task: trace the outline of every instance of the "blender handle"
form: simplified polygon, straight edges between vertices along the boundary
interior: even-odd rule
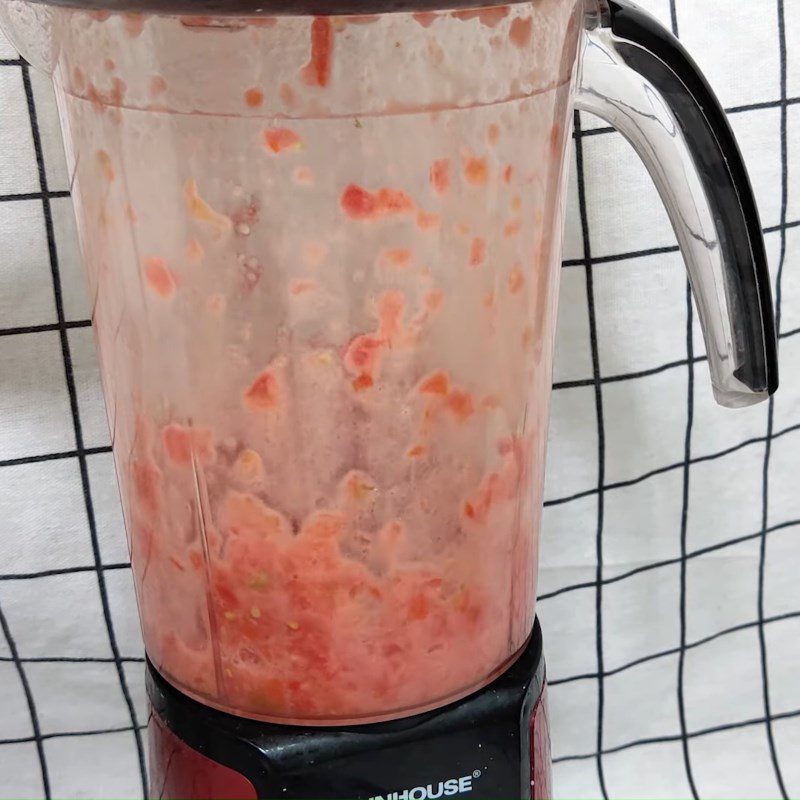
[[[684,257],[704,334],[715,398],[721,405],[734,408],[752,405],[769,397],[778,387],[777,342],[767,261],[759,215],[743,159],[722,107],[701,72],[679,41],[648,14],[626,0],[588,0],[576,107],[599,116],[620,132],[631,144],[645,164],[665,204]]]

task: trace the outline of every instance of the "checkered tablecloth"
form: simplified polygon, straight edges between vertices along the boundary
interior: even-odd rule
[[[577,121],[561,297],[539,604],[549,667],[555,789],[557,797],[763,798],[800,797],[800,146],[800,0],[647,0],[642,4],[679,33],[720,93],[745,154],[759,200],[778,307],[782,389],[770,404],[733,413],[714,406],[700,332],[672,231],[654,189],[620,136],[585,115]],[[0,797],[142,797],[145,781],[145,705],[141,643],[55,110],[48,80],[27,67],[7,42],[0,43]]]

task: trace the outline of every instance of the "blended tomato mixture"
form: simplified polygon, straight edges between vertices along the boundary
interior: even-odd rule
[[[487,684],[524,647],[533,625],[539,518],[549,400],[569,97],[578,26],[575,0],[541,0],[472,11],[372,17],[198,18],[106,14],[54,9],[66,38],[56,73],[75,181],[74,193],[145,642],[154,665],[179,688],[214,707],[257,718],[318,724],[388,718],[443,704]]]

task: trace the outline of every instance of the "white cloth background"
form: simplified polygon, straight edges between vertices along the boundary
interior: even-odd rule
[[[577,146],[583,165],[582,191],[573,157],[544,522],[540,609],[549,666],[555,789],[557,797],[692,797],[761,797],[800,796],[800,491],[800,37],[800,0],[647,0],[643,5],[678,30],[728,107],[757,191],[780,312],[782,389],[772,404],[733,413],[714,406],[697,322],[688,317],[685,274],[666,215],[649,180],[619,135],[601,130],[587,117]],[[139,727],[147,720],[140,639],[71,211],[54,103],[47,79],[22,66],[12,47],[0,45],[0,682],[0,797],[142,797]],[[584,253],[579,201],[583,200],[591,253]],[[687,325],[695,357],[688,361]],[[600,381],[593,373],[594,346]]]

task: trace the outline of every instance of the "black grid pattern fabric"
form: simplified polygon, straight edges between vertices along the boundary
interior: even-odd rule
[[[721,96],[742,146],[761,209],[778,311],[783,388],[768,405],[730,413],[713,405],[702,337],[673,233],[653,187],[619,135],[586,114],[576,119],[562,285],[542,548],[539,606],[548,658],[556,797],[800,798],[800,580],[800,498],[796,478],[800,457],[800,12],[800,0],[767,0],[733,5],[727,0],[648,0],[642,4],[682,37]],[[0,44],[0,526],[0,797],[142,797],[145,784],[145,704],[141,644],[54,103],[47,79],[31,71],[9,44]]]

